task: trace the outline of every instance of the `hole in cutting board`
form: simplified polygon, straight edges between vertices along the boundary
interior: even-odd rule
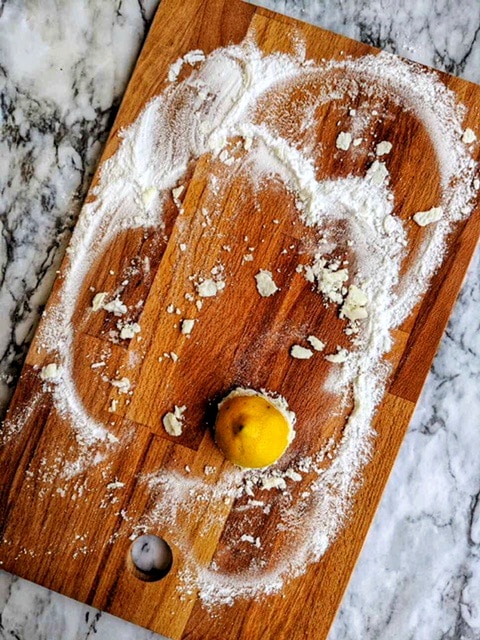
[[[161,537],[151,534],[139,536],[132,544],[129,551],[128,560],[128,565],[134,576],[141,580],[148,582],[152,582],[160,580],[168,574],[173,564],[173,556],[172,551],[168,543]]]

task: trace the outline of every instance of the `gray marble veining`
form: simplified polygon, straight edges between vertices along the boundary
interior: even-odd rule
[[[7,402],[66,243],[111,124],[157,0],[79,0],[75,2],[0,0],[0,96],[1,102],[0,179],[0,404]],[[478,254],[472,265],[351,582],[330,635],[330,640],[480,640],[480,445],[480,258]],[[264,0],[263,5],[480,83],[480,3],[476,0]],[[5,573],[0,573],[0,637],[34,640],[85,640],[89,638],[141,640],[160,637]]]
[[[318,25],[349,37],[475,82],[480,79],[480,44],[479,39],[480,3],[476,0],[286,0],[258,0],[257,4]]]

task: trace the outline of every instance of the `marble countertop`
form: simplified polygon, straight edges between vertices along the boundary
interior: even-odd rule
[[[30,340],[136,58],[158,0],[82,0],[61,3],[15,0],[0,3],[0,87],[3,134],[0,139],[0,413],[8,403]],[[359,561],[328,640],[480,640],[480,392],[480,256],[477,251]],[[480,2],[472,0],[263,0],[263,5],[480,83]],[[84,640],[88,638],[141,640],[160,637],[5,573],[0,573],[0,637],[27,640]]]

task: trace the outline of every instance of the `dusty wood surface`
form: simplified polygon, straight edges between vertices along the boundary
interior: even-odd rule
[[[90,270],[76,308],[75,373],[79,394],[91,414],[108,422],[124,444],[107,463],[100,463],[65,488],[57,473],[63,461],[74,458],[74,437],[58,417],[33,368],[45,364],[45,357],[33,343],[9,414],[14,418],[36,399],[22,429],[1,449],[1,559],[6,570],[175,639],[325,638],[350,577],[479,236],[480,215],[478,211],[452,235],[447,259],[415,313],[395,334],[396,342],[390,357],[395,369],[374,423],[378,433],[373,461],[368,465],[350,523],[319,564],[310,566],[304,576],[287,584],[281,594],[252,601],[241,600],[211,616],[192,595],[180,602],[177,587],[184,561],[177,553],[171,573],[159,583],[137,581],[126,565],[134,521],[121,518],[121,510],[140,516],[151,507],[145,487],[136,476],[161,469],[181,470],[187,465],[199,475],[207,464],[217,468],[212,482],[228,467],[214,445],[207,425],[212,401],[236,385],[271,388],[286,396],[298,419],[298,444],[304,453],[314,452],[332,435],[336,435],[344,419],[328,420],[329,402],[321,390],[329,365],[320,358],[293,362],[288,350],[297,337],[313,334],[347,344],[334,310],[326,310],[305,279],[295,271],[299,249],[313,245],[316,232],[299,225],[292,197],[273,187],[260,195],[263,217],[255,215],[256,197],[238,177],[229,178],[229,188],[216,196],[208,190],[208,177],[213,173],[227,181],[224,165],[205,156],[195,165],[183,200],[185,212],[179,221],[173,201],[166,210],[168,239],[134,230],[115,238],[107,254]],[[253,26],[258,43],[266,52],[292,49],[291,31],[304,34],[308,57],[319,59],[361,55],[374,50],[345,38],[232,0],[163,0],[130,83],[103,157],[108,157],[116,150],[118,130],[132,122],[148,99],[162,91],[169,64],[188,51],[199,47],[207,53],[219,46],[240,41]],[[141,316],[143,364],[130,373],[136,389],[131,404],[121,400],[114,414],[107,411],[116,390],[102,384],[100,375],[111,376],[128,361],[133,345],[116,345],[105,369],[95,373],[90,367],[107,343],[108,321],[105,314],[85,314],[92,298],[90,287],[110,291],[126,267],[147,255],[150,260],[150,273],[131,278],[121,297],[129,306],[146,299]],[[439,192],[434,168],[428,182],[421,173],[433,150],[413,119],[398,112],[377,129],[379,139],[393,139],[397,150],[390,166],[399,211],[432,207]],[[166,305],[182,305],[190,273],[210,270],[219,259],[236,287],[228,287],[214,303],[206,299],[198,326],[189,338],[181,338]],[[224,567],[239,570],[251,558],[226,552],[226,541],[236,517],[228,505],[216,509],[215,524],[205,538],[195,535],[211,508],[205,504],[178,524],[191,532],[191,551],[205,562],[217,557]],[[332,152],[319,157],[319,176],[340,177],[367,166],[366,154],[344,159],[334,153],[337,113],[326,108],[319,119],[319,135]],[[188,406],[188,428],[178,440],[165,435],[160,419],[173,404]],[[274,257],[280,294],[259,300],[253,277],[260,267],[268,267]],[[471,123],[479,115],[480,88],[444,75],[444,80],[470,108]],[[286,535],[274,534],[275,514],[256,523],[273,550],[286,543]],[[106,478],[120,477],[126,485],[115,504],[105,493]],[[215,234],[206,231],[199,213],[203,207],[215,210]],[[256,246],[254,262],[243,262],[248,246]],[[175,365],[161,354],[173,350],[180,356]],[[189,239],[188,256],[177,250],[182,239]],[[231,251],[226,254],[221,234],[230,239]],[[59,278],[52,296],[52,305],[63,283]],[[415,138],[416,154],[410,153],[411,137]],[[279,217],[280,224],[262,224]]]

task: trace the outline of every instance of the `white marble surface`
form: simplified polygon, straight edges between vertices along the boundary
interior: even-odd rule
[[[0,403],[6,404],[74,220],[134,62],[157,0],[81,0],[59,3],[52,0],[0,0],[0,87],[3,134],[0,138]],[[476,255],[367,541],[328,640],[480,640],[480,328],[480,257]],[[266,0],[265,5],[480,83],[480,2],[472,0]],[[94,637],[107,640],[141,640],[160,637],[19,579],[0,572],[0,637],[27,640],[83,640]]]

